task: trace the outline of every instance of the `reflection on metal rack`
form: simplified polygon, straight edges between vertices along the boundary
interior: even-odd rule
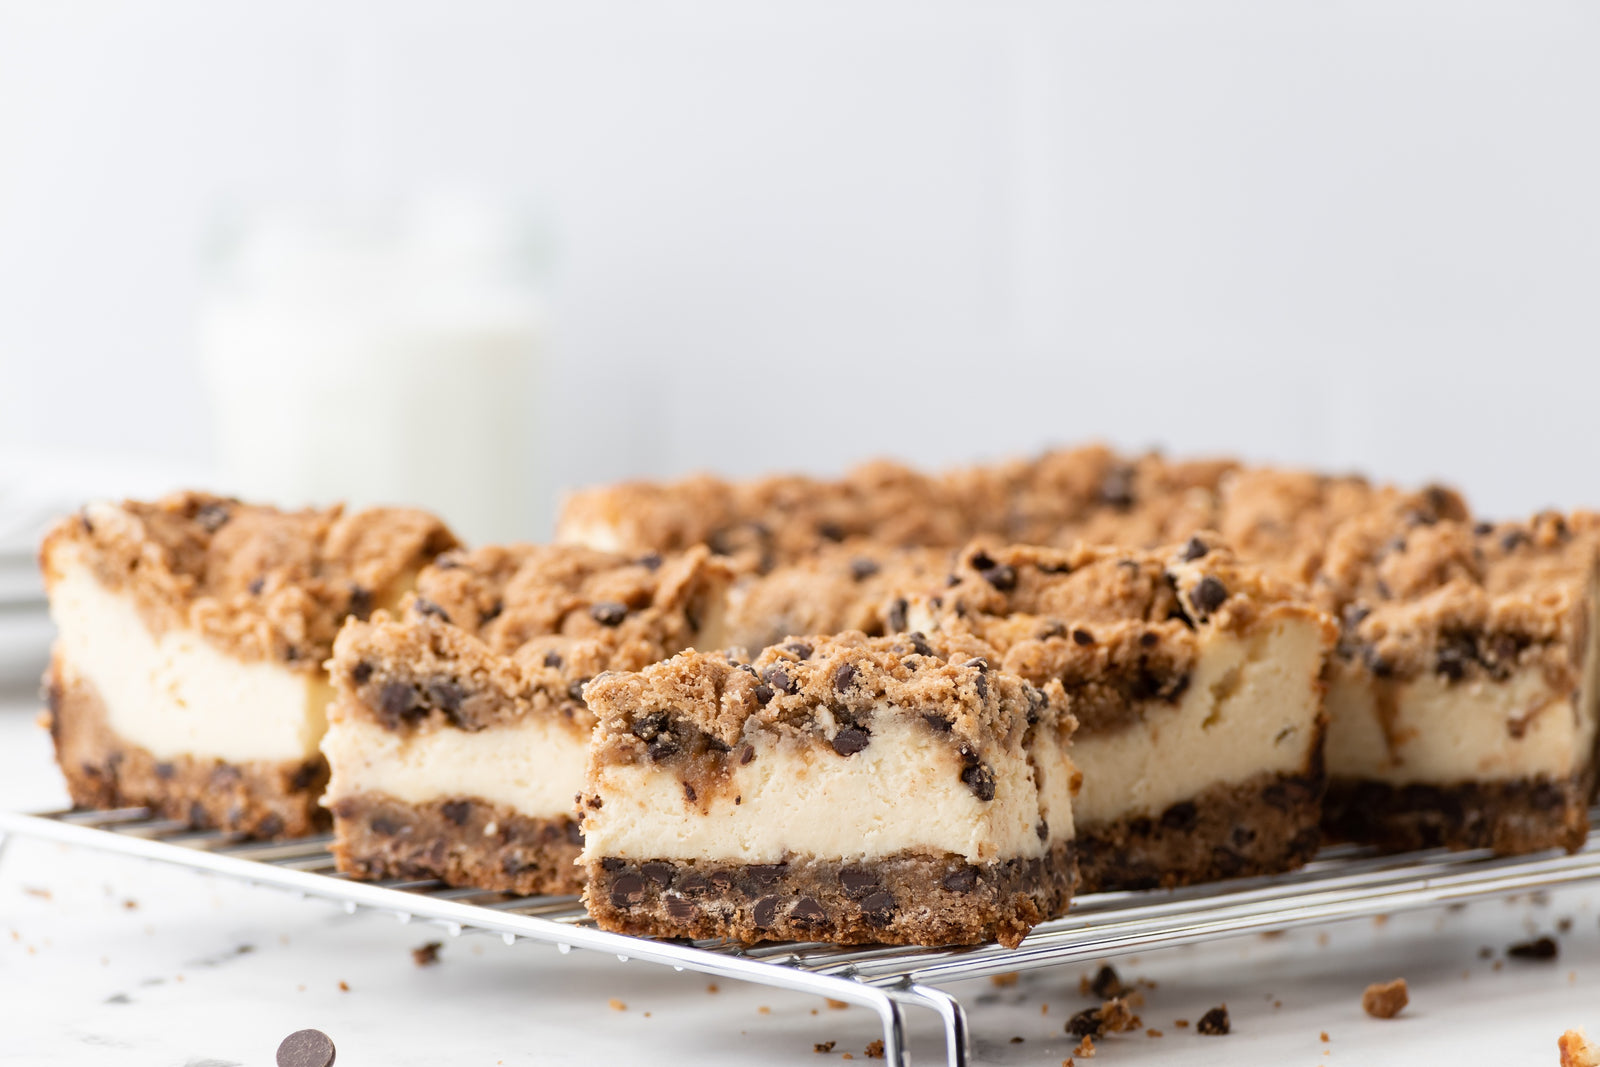
[[[1327,848],[1304,870],[1271,878],[1240,880],[1165,892],[1100,894],[1079,898],[1068,917],[1041,925],[1014,951],[990,945],[951,949],[787,943],[746,947],[724,941],[678,942],[617,935],[595,928],[575,897],[513,897],[429,881],[354,882],[335,871],[326,836],[282,842],[252,842],[151,817],[143,808],[25,815],[0,812],[0,835],[16,834],[158,860],[340,902],[350,911],[366,908],[437,924],[453,935],[474,930],[553,944],[564,954],[574,947],[851,1002],[876,1010],[881,1020],[886,1058],[890,1064],[908,1065],[901,1008],[911,1004],[935,1011],[942,1021],[949,1065],[961,1067],[970,1061],[962,1004],[934,983],[1089,961],[1121,954],[1549,888],[1600,878],[1600,833],[1576,854],[1497,858],[1482,852],[1430,852],[1383,856],[1348,847]]]

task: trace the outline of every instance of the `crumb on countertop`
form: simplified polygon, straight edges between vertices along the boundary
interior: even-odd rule
[[[1199,1034],[1207,1036],[1220,1036],[1229,1034],[1231,1030],[1231,1022],[1225,1003],[1207,1011],[1201,1018],[1196,1028]]]
[[[1560,1054],[1560,1067],[1600,1067],[1600,1047],[1590,1042],[1582,1030],[1566,1030],[1557,1041]]]
[[[824,998],[826,1006],[832,1010],[845,1010],[851,1007],[849,1002],[838,1000],[831,998]]]
[[[611,1009],[619,1012],[626,1011],[627,1007],[625,1002],[618,998],[609,998],[608,1004]]]
[[[880,1039],[875,1039],[866,1046],[864,1054],[867,1058],[874,1059],[881,1059],[885,1058],[884,1042]]]
[[[1092,1036],[1088,1035],[1084,1035],[1073,1051],[1073,1056],[1080,1056],[1086,1058],[1094,1058],[1096,1050]]]
[[[1010,987],[1017,985],[1021,975],[1017,972],[1007,972],[1005,973],[990,975],[990,981],[994,986],[1003,988]]]
[[[814,1044],[814,1052],[818,1054],[824,1054],[829,1053],[834,1049],[836,1042],[831,1040],[823,1042],[818,1042]]]
[[[1362,995],[1362,1005],[1365,1012],[1375,1018],[1389,1019],[1399,1014],[1409,1003],[1407,983],[1404,978],[1397,978],[1387,983],[1374,983],[1368,986]]]
[[[422,967],[438,964],[440,951],[443,947],[441,942],[433,941],[416,947],[411,950],[412,959],[416,966]]]
[[[1559,954],[1559,944],[1550,936],[1542,936],[1536,939],[1511,945],[1507,950],[1507,956],[1517,959],[1542,962],[1556,959]]]

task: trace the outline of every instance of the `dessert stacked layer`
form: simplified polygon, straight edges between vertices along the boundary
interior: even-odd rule
[[[42,545],[41,562],[59,635],[47,681],[50,729],[73,802],[88,807],[149,806],[170,818],[267,837],[308,833],[327,821],[318,803],[329,772],[318,747],[324,730],[328,685],[323,666],[342,622],[399,600],[427,560],[456,543],[441,522],[421,512],[395,509],[284,512],[191,492],[150,503],[96,504],[57,525]]]

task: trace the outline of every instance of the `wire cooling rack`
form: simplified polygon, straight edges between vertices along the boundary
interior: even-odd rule
[[[1386,856],[1347,846],[1329,847],[1302,871],[1266,878],[1236,880],[1172,891],[1096,894],[1077,898],[1069,916],[1038,926],[1016,950],[994,944],[950,949],[786,943],[745,947],[729,941],[669,941],[608,933],[595,927],[575,897],[515,897],[423,880],[354,881],[336,872],[327,835],[282,842],[252,842],[222,832],[197,831],[139,808],[108,811],[61,811],[34,815],[0,812],[0,850],[12,834],[156,860],[342,903],[348,912],[367,909],[439,925],[454,937],[468,931],[498,933],[509,944],[520,938],[555,945],[562,954],[578,949],[832,998],[874,1009],[881,1021],[887,1063],[909,1067],[902,1012],[907,1005],[932,1010],[942,1021],[948,1064],[965,1067],[971,1059],[963,1005],[937,984],[1001,973],[1080,963],[1123,954],[1532,891],[1600,879],[1600,833],[1577,853],[1498,858],[1484,852],[1418,852]],[[1590,814],[1600,824],[1600,807]]]

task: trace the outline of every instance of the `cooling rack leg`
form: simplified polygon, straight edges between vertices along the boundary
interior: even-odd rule
[[[926,985],[912,985],[908,989],[939,1014],[944,1026],[948,1067],[968,1067],[970,1060],[970,1043],[964,1009],[957,998],[943,990]]]
[[[909,1051],[906,1047],[902,1014],[897,1003],[885,996],[877,1005],[883,1027],[884,1056],[886,1063],[895,1067],[910,1067]]]

